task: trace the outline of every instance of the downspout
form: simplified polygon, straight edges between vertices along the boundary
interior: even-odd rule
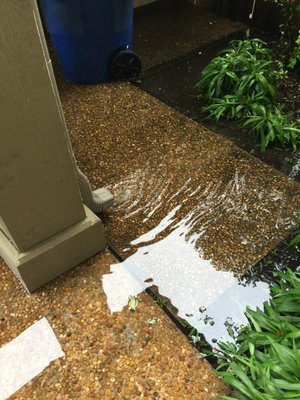
[[[104,188],[97,189],[93,192],[89,181],[85,174],[77,167],[77,173],[79,186],[83,202],[90,210],[97,214],[102,212],[113,205],[114,197],[108,189]]]
[[[68,130],[63,112],[59,93],[57,87],[47,44],[44,35],[40,35],[40,38],[45,59],[47,60],[47,69],[56,101],[58,110],[62,124],[64,128],[65,136],[69,151],[77,173],[78,181],[83,202],[89,209],[95,213],[101,213],[113,205],[114,197],[110,191],[104,188],[102,188],[92,191],[89,180],[77,166]],[[43,27],[40,19],[38,17],[36,20],[39,32],[43,32]],[[34,15],[36,19],[35,13]]]

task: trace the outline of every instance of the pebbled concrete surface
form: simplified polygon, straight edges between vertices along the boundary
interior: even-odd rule
[[[121,313],[110,314],[101,283],[102,274],[109,272],[109,265],[117,261],[106,251],[30,295],[27,294],[4,263],[0,261],[0,288],[1,292],[0,313],[0,347],[13,339],[37,320],[46,317],[53,329],[66,356],[57,360],[10,398],[14,400],[45,400],[140,399],[213,399],[216,395],[228,393],[227,389],[215,375],[210,365],[200,359],[198,351],[189,344],[187,340],[159,307],[145,293],[139,296],[139,303],[135,312],[126,309]],[[151,325],[147,322],[149,318],[158,318],[157,325]]]

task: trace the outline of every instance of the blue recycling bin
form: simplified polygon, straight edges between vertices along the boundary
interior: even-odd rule
[[[130,79],[130,75],[138,75],[141,66],[138,57],[131,51],[132,43],[133,19],[133,0],[40,0],[42,13],[53,44],[55,48],[65,79],[77,83],[96,83],[109,81],[113,78]]]

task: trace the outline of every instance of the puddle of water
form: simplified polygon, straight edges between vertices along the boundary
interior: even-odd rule
[[[254,284],[244,285],[236,278],[232,272],[216,270],[212,261],[204,259],[200,249],[196,247],[197,238],[203,233],[191,233],[195,220],[195,213],[192,213],[179,222],[176,222],[176,213],[181,209],[178,205],[165,217],[157,227],[135,240],[131,244],[143,244],[134,254],[121,263],[111,266],[111,273],[103,276],[103,287],[106,294],[109,307],[112,312],[120,311],[127,305],[129,296],[139,294],[148,287],[155,285],[159,288],[159,293],[169,299],[178,312],[178,316],[186,321],[204,335],[207,341],[212,344],[217,340],[232,340],[231,332],[247,322],[244,316],[244,312],[247,306],[255,307],[260,306],[269,299],[269,284],[260,281]],[[148,244],[160,233],[167,230],[169,231],[165,237],[153,243]]]
[[[298,154],[295,154],[295,162],[288,176],[290,177],[288,178],[294,179],[299,175],[300,171],[300,153],[296,153]]]
[[[202,174],[201,180],[190,178],[184,181],[171,175],[166,168],[153,172],[149,166],[145,166],[145,170],[138,170],[126,179],[111,187],[117,199],[117,206],[113,211],[117,217],[117,222],[123,221],[122,236],[119,229],[111,225],[112,238],[120,252],[123,246],[123,254],[133,254],[143,243],[156,242],[169,234],[179,222],[188,219],[190,225],[186,237],[194,239],[196,248],[203,252],[203,259],[212,259],[216,268],[235,272],[239,274],[243,273],[269,251],[278,241],[279,237],[284,237],[289,230],[293,222],[292,205],[286,193],[277,185],[270,185],[252,176],[245,174],[243,170],[232,169],[228,172],[220,168],[215,178],[204,165],[203,169],[208,176]]]
[[[241,325],[248,323],[244,315],[247,306],[254,308],[261,307],[270,297],[270,281],[258,278],[252,270],[253,277],[240,280],[244,273],[279,242],[278,238],[286,235],[293,222],[293,207],[290,200],[293,196],[292,187],[284,186],[271,175],[257,175],[252,172],[257,167],[255,160],[239,157],[235,150],[230,147],[219,149],[215,156],[197,158],[197,168],[201,173],[192,174],[186,179],[187,174],[172,174],[169,160],[162,161],[159,167],[146,165],[143,170],[138,170],[114,185],[111,189],[119,200],[114,212],[122,223],[121,232],[117,229],[115,238],[120,235],[119,250],[130,255],[125,261],[111,266],[111,272],[103,276],[103,286],[111,312],[121,311],[128,303],[129,296],[135,296],[155,284],[161,295],[169,299],[178,312],[178,316],[202,333],[212,346],[216,340],[231,341]],[[230,160],[230,166],[223,167],[222,158]],[[181,168],[186,171],[185,163]],[[181,161],[186,158],[179,156]]]

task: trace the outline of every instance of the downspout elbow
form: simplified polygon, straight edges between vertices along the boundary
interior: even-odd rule
[[[112,193],[108,189],[104,188],[100,188],[94,191],[93,192],[89,181],[85,174],[77,167],[77,173],[79,186],[83,202],[88,208],[96,214],[101,213],[113,205],[114,197]]]

